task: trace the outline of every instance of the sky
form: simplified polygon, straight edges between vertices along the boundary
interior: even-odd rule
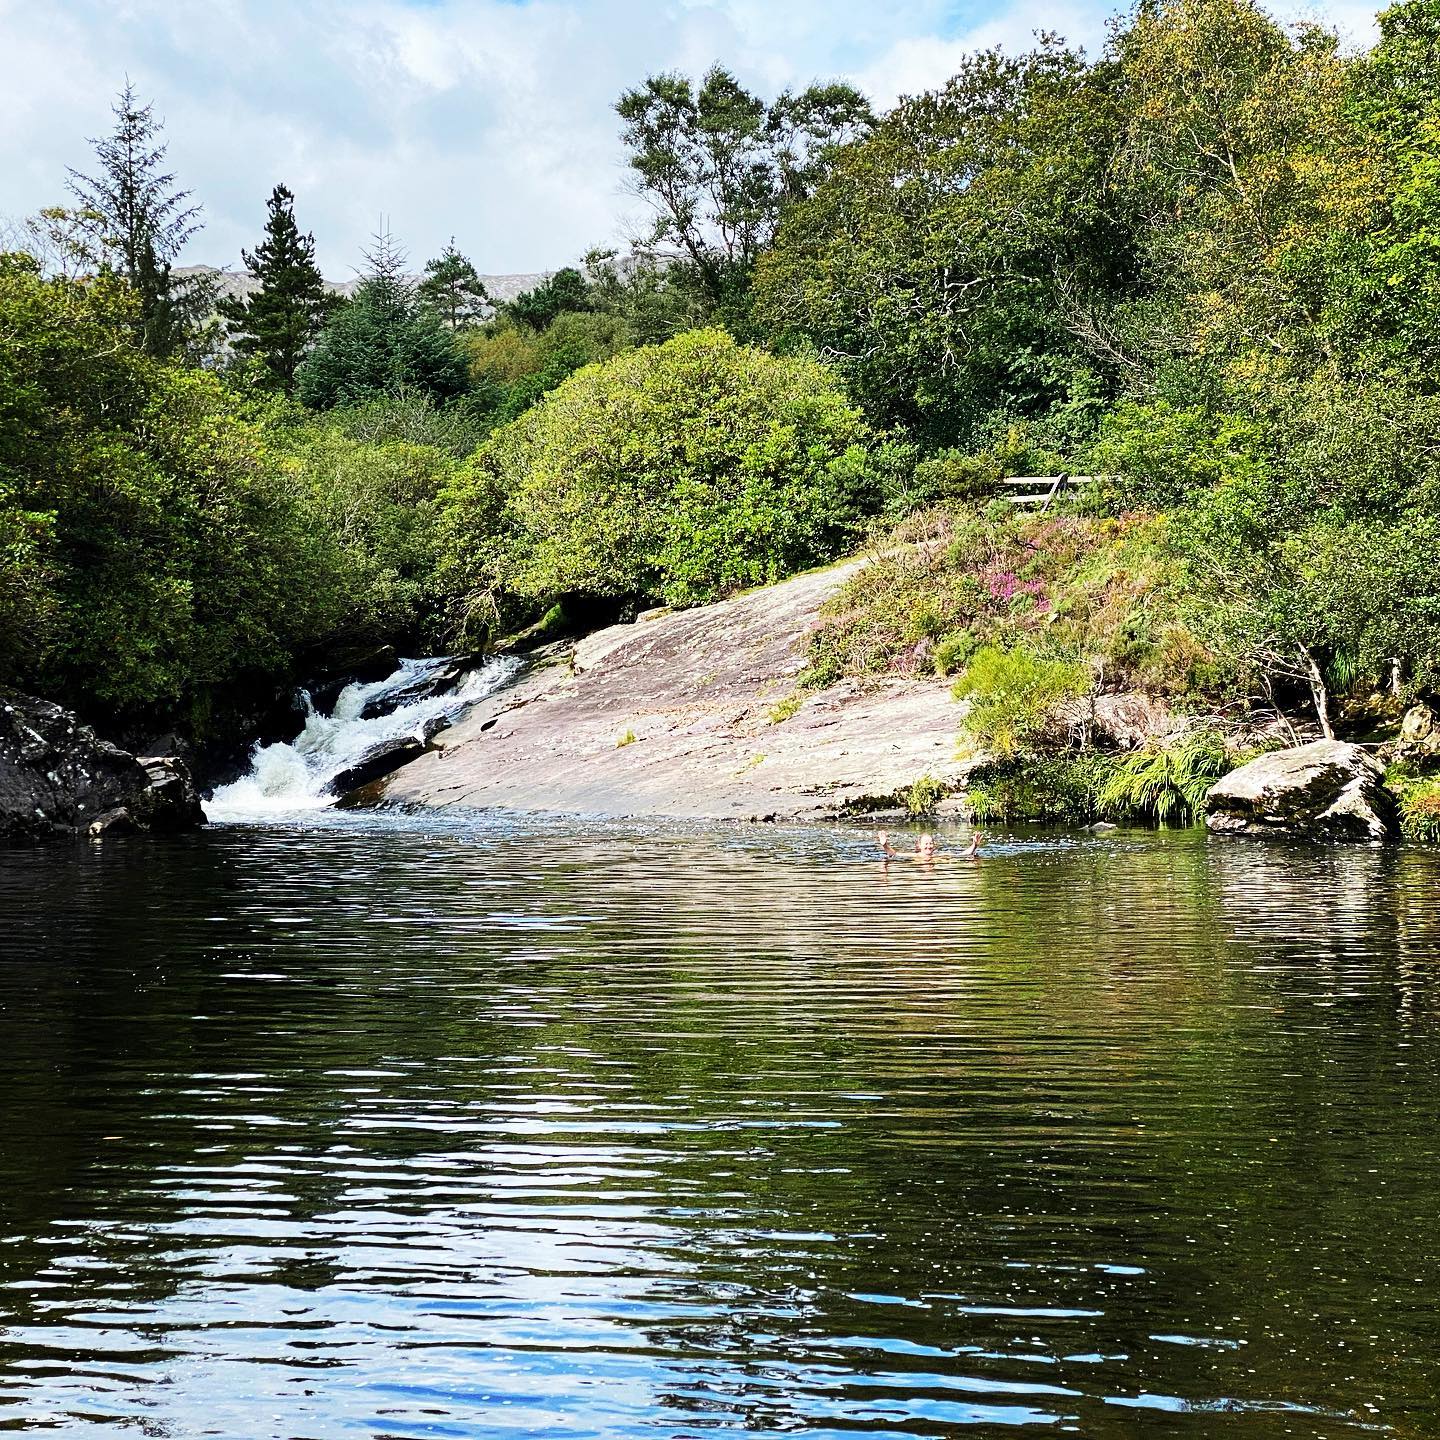
[[[352,278],[370,236],[385,223],[417,267],[453,238],[483,273],[534,272],[572,262],[592,246],[617,244],[643,222],[644,209],[629,190],[613,105],[620,92],[662,69],[698,75],[718,60],[766,96],[819,79],[847,78],[881,106],[945,81],[965,52],[994,44],[1020,49],[1043,27],[1095,51],[1112,5],[1086,0],[324,0],[0,0],[0,219],[17,219],[64,200],[65,168],[87,169],[93,157],[87,141],[111,128],[110,103],[127,78],[165,121],[170,167],[204,208],[205,228],[187,248],[186,261],[238,268],[241,248],[258,242],[270,188],[281,180],[295,192],[297,219],[316,236],[320,266],[332,280]],[[1330,19],[1353,42],[1371,38],[1370,9],[1358,0],[1338,0],[1317,17],[1313,0],[1283,0],[1276,14]]]

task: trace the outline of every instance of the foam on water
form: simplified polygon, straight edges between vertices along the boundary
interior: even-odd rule
[[[218,788],[204,806],[209,821],[230,821],[268,818],[327,808],[339,797],[330,790],[332,780],[392,740],[410,736],[424,739],[428,728],[441,718],[452,719],[503,684],[517,668],[514,659],[498,659],[466,673],[458,684],[407,701],[402,697],[453,663],[449,656],[401,660],[397,671],[380,681],[350,684],[341,691],[330,714],[321,713],[305,692],[306,721],[294,740],[255,746],[249,771],[231,784]]]

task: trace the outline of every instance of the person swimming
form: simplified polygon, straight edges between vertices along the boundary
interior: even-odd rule
[[[895,850],[891,843],[889,833],[881,830],[876,835],[876,841],[880,844],[883,856],[887,861],[893,859],[911,859],[924,863],[932,863],[939,859],[952,859],[938,853],[935,836],[929,832],[918,836],[913,854],[903,854]],[[969,847],[963,853],[963,859],[975,861],[980,858],[985,838],[982,832],[976,830],[972,835]]]

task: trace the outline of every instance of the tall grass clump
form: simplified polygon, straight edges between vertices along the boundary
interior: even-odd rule
[[[1235,760],[1222,734],[1201,728],[1167,744],[1151,744],[1122,759],[1099,791],[1098,802],[1101,813],[1112,819],[1160,824],[1190,824],[1201,814],[1206,794],[1216,781],[1234,767]]]

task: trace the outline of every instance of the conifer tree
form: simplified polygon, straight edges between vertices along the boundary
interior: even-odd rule
[[[458,341],[435,314],[420,304],[413,281],[405,272],[405,255],[388,233],[382,233],[366,257],[369,267],[350,302],[336,313],[297,372],[297,395],[304,404],[319,409],[364,403],[383,397],[417,392],[439,405],[469,390],[468,361]]]
[[[417,292],[420,300],[440,317],[451,331],[458,331],[472,327],[483,319],[490,305],[490,298],[473,263],[457,249],[453,237],[442,254],[426,264],[424,278],[420,281]]]
[[[154,117],[152,105],[141,105],[129,81],[112,109],[117,121],[110,137],[92,141],[101,169],[93,178],[71,169],[68,187],[80,204],[78,217],[90,242],[94,263],[124,276],[139,298],[138,338],[143,349],[157,359],[197,358],[214,304],[215,282],[209,274],[176,275],[172,268],[186,242],[201,229],[201,206],[187,204],[191,192],[174,188],[175,176],[161,169],[168,147],[161,139],[163,124]]]
[[[220,305],[236,353],[259,361],[261,387],[289,394],[294,392],[297,370],[337,302],[327,290],[315,260],[314,234],[301,234],[294,218],[294,195],[284,184],[276,184],[267,203],[266,237],[254,252],[241,251],[246,269],[259,288],[248,297],[228,300]]]

